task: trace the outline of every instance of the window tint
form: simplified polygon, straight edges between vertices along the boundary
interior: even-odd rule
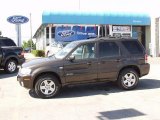
[[[113,56],[119,56],[119,47],[115,44],[117,43],[111,42],[100,42],[99,47],[99,51],[100,57],[104,57]]]
[[[137,41],[123,41],[122,43],[125,47],[130,53],[131,54],[143,54],[143,49],[142,48]]]
[[[77,49],[71,54],[75,56],[75,59],[83,59],[94,58],[95,56],[95,43],[87,43],[89,44],[82,45],[77,48]]]
[[[12,41],[14,40],[8,39],[1,39],[0,42],[0,46],[16,46],[16,44]]]

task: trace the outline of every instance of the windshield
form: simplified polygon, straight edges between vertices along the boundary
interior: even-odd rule
[[[62,59],[68,55],[68,53],[70,53],[75,47],[75,45],[76,47],[78,43],[76,44],[76,42],[72,42],[68,44],[61,50],[54,55],[57,59]]]

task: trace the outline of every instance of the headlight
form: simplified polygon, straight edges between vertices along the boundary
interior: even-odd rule
[[[29,68],[21,68],[20,71],[21,74],[24,75],[30,75],[31,71],[31,69]]]

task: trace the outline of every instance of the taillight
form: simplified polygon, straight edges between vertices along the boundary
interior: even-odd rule
[[[149,55],[145,54],[145,63],[148,63],[148,56]]]
[[[24,58],[24,52],[22,50],[20,55],[22,55],[20,56]]]

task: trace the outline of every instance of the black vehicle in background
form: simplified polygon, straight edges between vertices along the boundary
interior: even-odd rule
[[[4,37],[0,37],[0,68],[2,68],[8,73],[13,73],[17,71],[17,65],[22,64],[25,60],[22,47],[17,47],[13,40],[9,39],[11,38]]]

